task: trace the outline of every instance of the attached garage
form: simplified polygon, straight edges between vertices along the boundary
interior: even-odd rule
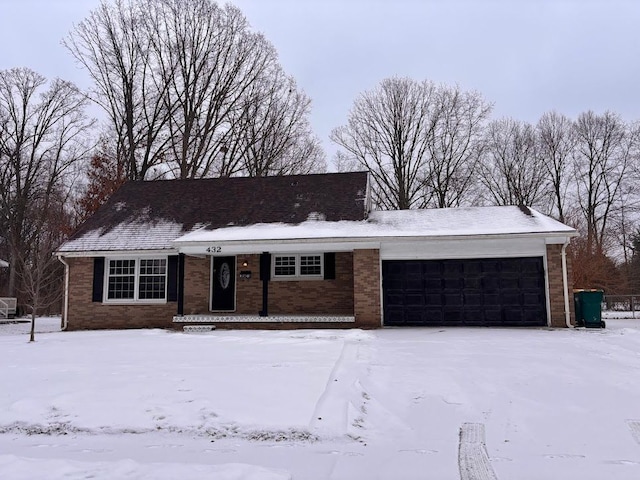
[[[383,326],[452,326],[557,327],[570,325],[572,317],[571,275],[566,248],[576,231],[527,207],[478,207],[390,212],[379,213],[378,219],[389,225],[389,236],[380,240],[381,313]]]
[[[455,259],[431,260],[382,260],[383,316],[385,326],[547,326],[547,308],[545,282],[544,258],[536,257]]]

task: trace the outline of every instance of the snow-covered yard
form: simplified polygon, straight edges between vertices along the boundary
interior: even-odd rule
[[[459,430],[467,422],[485,425],[488,456],[497,479],[640,479],[640,319],[608,319],[606,330],[591,330],[424,328],[374,330],[218,331],[201,334],[188,334],[156,330],[59,332],[59,319],[39,319],[35,343],[28,343],[28,324],[0,324],[0,479],[213,479],[459,479],[458,462]]]

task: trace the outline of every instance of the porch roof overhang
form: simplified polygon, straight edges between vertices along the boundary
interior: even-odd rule
[[[330,252],[347,252],[359,249],[373,249],[380,248],[380,241],[375,239],[328,238],[324,239],[301,238],[299,239],[266,239],[257,241],[249,240],[230,240],[218,241],[214,240],[193,242],[176,240],[173,245],[179,252],[188,255],[230,255],[253,254],[267,251],[273,253],[296,253],[332,251]]]
[[[330,251],[335,252],[349,252],[362,249],[380,249],[385,245],[419,243],[445,243],[462,240],[466,241],[509,240],[516,242],[536,238],[547,244],[563,244],[570,238],[576,236],[563,233],[551,233],[541,234],[532,234],[475,235],[441,236],[397,236],[393,235],[374,237],[341,237],[319,238],[268,239],[256,240],[216,240],[214,236],[209,240],[190,241],[178,239],[173,242],[174,248],[180,253],[197,256],[218,254],[227,255],[253,254],[267,251],[273,253],[297,253]]]
[[[227,254],[231,255],[259,253],[266,251],[274,253],[317,252],[327,251],[344,252],[362,249],[378,249],[397,244],[409,245],[415,243],[436,245],[462,241],[469,242],[483,242],[506,239],[518,243],[535,239],[543,244],[562,244],[577,235],[576,231],[568,227],[557,229],[542,229],[530,231],[498,231],[471,229],[467,231],[442,230],[424,231],[420,228],[395,228],[391,225],[365,222],[334,222],[314,221],[296,225],[272,224],[256,225],[209,230],[204,229],[186,234],[172,242],[173,247],[181,253],[189,255]]]
[[[516,241],[520,238],[530,238],[544,239],[544,243],[564,243],[578,234],[574,229],[527,207],[509,207],[473,207],[423,210],[373,211],[365,221],[339,221],[309,220],[298,224],[268,223],[210,229],[203,227],[175,239],[171,244],[182,253],[195,255],[210,254],[246,254],[266,251],[273,252],[348,251],[373,248],[395,243],[430,242],[434,244],[454,240],[482,240],[508,238]]]

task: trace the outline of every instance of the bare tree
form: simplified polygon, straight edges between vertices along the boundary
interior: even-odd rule
[[[640,226],[636,226],[635,231],[630,235],[629,239],[631,254],[628,262],[629,274],[629,286],[630,292],[628,293],[636,294],[640,292]]]
[[[544,113],[536,127],[538,138],[540,161],[546,172],[548,182],[553,190],[553,200],[555,213],[561,222],[565,222],[567,195],[567,190],[571,180],[571,164],[576,144],[576,138],[572,121],[567,117],[556,112]]]
[[[577,192],[577,200],[586,225],[586,252],[592,254],[601,254],[605,252],[606,236],[612,220],[621,205],[624,187],[638,140],[636,134],[616,114],[609,112],[599,115],[589,111],[580,115],[575,123],[576,149],[574,164]]]
[[[84,115],[86,99],[72,83],[54,79],[47,87],[45,78],[30,70],[22,68],[0,71],[0,215],[7,241],[11,266],[9,282],[10,293],[14,294],[20,290],[17,280],[21,277],[20,265],[26,258],[29,247],[39,235],[43,224],[34,213],[48,210],[55,192],[62,186],[75,163],[86,156],[86,136],[93,123]]]
[[[545,187],[547,179],[547,173],[540,161],[534,128],[530,124],[510,119],[493,120],[488,126],[485,148],[482,165],[480,172],[480,180],[485,188],[489,202],[499,205],[513,205],[546,206],[548,199],[548,193]]]
[[[484,127],[492,106],[484,100],[480,93],[474,91],[466,92],[457,87],[448,87],[444,85],[438,88],[434,113],[435,125],[428,143],[429,156],[427,160],[425,185],[428,205],[440,208],[460,206],[471,191],[476,179],[476,167],[482,153]]]
[[[308,118],[311,102],[307,95],[299,91],[293,78],[286,76],[279,66],[266,71],[266,75],[255,83],[242,101],[242,108],[233,115],[232,134],[230,141],[232,156],[241,160],[242,171],[249,176],[260,176],[307,173],[326,170],[324,154],[319,141],[312,133]]]
[[[436,87],[431,81],[417,82],[407,78],[395,78],[383,80],[377,89],[362,94],[356,99],[350,112],[347,125],[335,128],[329,137],[341,147],[363,167],[369,171],[373,180],[372,191],[376,202],[380,207],[392,209],[420,208],[425,206],[424,191],[425,164],[428,154],[428,139],[432,136],[435,125],[433,112]]]
[[[112,4],[105,1],[66,38],[65,45],[90,73],[96,85],[92,96],[109,115],[110,121],[118,139],[117,155],[126,159],[128,179],[144,179],[154,175],[190,178],[233,175],[242,171],[248,157],[266,162],[266,151],[275,158],[290,142],[287,121],[298,128],[308,116],[308,98],[295,89],[281,71],[275,50],[262,34],[253,32],[241,11],[231,4],[220,6],[212,0],[114,0]],[[256,137],[256,127],[260,127],[259,139],[247,144],[247,137]]]
[[[67,36],[63,43],[71,53],[87,70],[94,82],[91,97],[107,114],[117,140],[117,156],[124,159],[127,167],[127,177],[136,180],[144,179],[153,167],[162,162],[170,141],[167,129],[169,108],[164,101],[168,85],[157,80],[157,65],[152,55],[151,38],[143,20],[148,14],[147,5],[135,0],[114,0],[112,3],[103,2]]]
[[[247,98],[261,79],[278,64],[274,47],[260,34],[252,32],[246,19],[238,8],[228,3],[221,7],[210,0],[156,0],[143,3],[151,12],[148,18],[147,34],[153,45],[155,57],[162,75],[158,81],[167,86],[164,99],[169,108],[168,126],[171,143],[170,163],[175,166],[175,175],[181,178],[193,178],[205,176],[228,176],[239,170],[240,161],[231,155],[227,155],[233,132],[232,118],[237,111],[243,109]]]
[[[362,168],[361,164],[358,161],[353,155],[348,154],[343,151],[338,151],[335,155],[333,161],[335,167],[338,172],[350,172],[357,171]]]
[[[41,199],[42,205],[36,205],[30,215],[36,226],[25,251],[19,260],[20,286],[23,304],[29,311],[31,318],[30,339],[32,343],[35,339],[35,332],[36,316],[45,313],[52,307],[59,307],[63,294],[63,270],[62,265],[54,255],[55,250],[63,241],[70,225],[70,216],[65,207],[68,199],[60,196],[69,194],[57,189],[47,198]]]
[[[312,134],[309,127],[301,129],[293,146],[286,151],[283,156],[278,159],[272,164],[269,175],[290,175],[299,174],[322,173],[326,171],[327,167],[325,152],[318,137]]]

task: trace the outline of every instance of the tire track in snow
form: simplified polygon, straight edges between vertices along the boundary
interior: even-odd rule
[[[498,480],[491,466],[486,449],[484,424],[476,423],[464,423],[460,430],[460,437],[458,461],[461,480]]]
[[[633,437],[638,444],[640,444],[640,420],[628,420],[627,423],[631,431],[631,433]]]
[[[362,370],[358,364],[359,352],[363,345],[359,342],[345,340],[341,351],[328,378],[326,385],[316,404],[309,425],[311,430],[321,435],[334,437],[349,434],[350,418],[353,413],[354,405],[351,399],[360,384],[359,381]],[[361,391],[355,393],[361,397]]]

